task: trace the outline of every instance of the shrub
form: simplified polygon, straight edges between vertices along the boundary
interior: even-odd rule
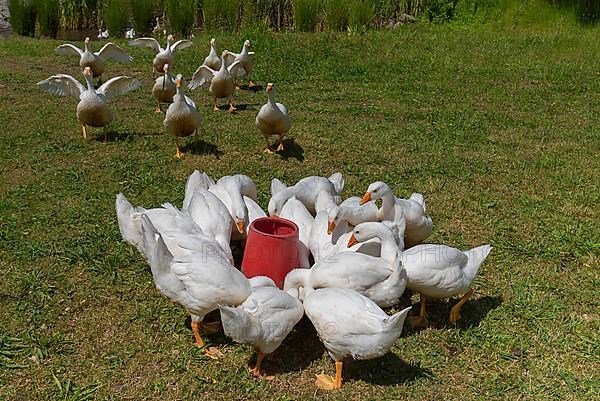
[[[130,0],[130,4],[134,23],[134,29],[138,35],[149,33],[154,25],[155,10],[159,9],[160,4],[158,0]]]
[[[60,23],[60,5],[59,0],[36,0],[35,2],[37,14],[37,18],[40,30],[40,34],[43,36],[47,36],[56,37]]]
[[[36,9],[32,0],[9,0],[8,4],[10,16],[10,21],[13,31],[20,35],[31,36],[35,35]]]
[[[321,11],[321,0],[296,0],[294,6],[294,14],[296,30],[306,32],[314,32],[316,29],[319,15]]]
[[[172,32],[187,36],[192,32],[196,15],[198,11],[198,0],[166,0],[166,15]],[[204,4],[209,3],[205,1]]]
[[[127,28],[128,23],[129,9],[127,0],[108,0],[104,8],[104,14],[103,14],[106,27],[110,35],[115,37],[119,36],[123,36]]]
[[[426,10],[429,21],[437,23],[441,23],[450,21],[454,15],[454,13],[458,0],[426,0]]]

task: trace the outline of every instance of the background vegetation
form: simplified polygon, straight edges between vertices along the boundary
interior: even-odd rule
[[[136,33],[150,33],[155,17],[160,17],[168,30],[180,35],[188,36],[195,30],[204,28],[213,31],[219,30],[227,32],[252,29],[257,30],[338,31],[363,32],[370,28],[397,27],[398,23],[406,22],[406,14],[427,22],[461,24],[473,22],[520,24],[537,23],[548,25],[560,20],[571,19],[580,24],[596,24],[600,18],[600,1],[594,0],[328,0],[322,1],[304,0],[153,0],[146,1],[132,0],[8,0],[15,33],[33,36],[36,31],[36,18],[39,35],[55,37],[57,29],[96,29],[104,25],[113,27],[112,32],[121,37],[131,16]]]
[[[162,116],[154,113],[149,67],[154,55],[146,49],[128,48],[135,59],[131,65],[108,63],[107,78],[125,73],[143,80],[144,88],[112,103],[117,119],[110,127],[108,144],[102,143],[102,130],[89,130],[90,142],[83,146],[73,98],[61,98],[40,92],[34,83],[58,72],[81,77],[77,59],[57,56],[53,50],[61,41],[15,37],[0,41],[0,124],[3,128],[0,153],[0,400],[338,400],[596,400],[599,391],[600,319],[599,312],[600,172],[600,45],[597,28],[576,26],[574,18],[546,29],[511,23],[510,28],[424,24],[355,35],[326,31],[313,34],[263,32],[219,34],[219,48],[237,49],[249,36],[256,52],[253,79],[259,84],[278,83],[278,100],[287,105],[295,124],[285,154],[269,156],[262,153],[263,139],[254,125],[255,114],[266,99],[264,92],[236,92],[239,113],[212,112],[210,95],[202,91],[188,93],[198,105],[203,119],[198,146],[189,138],[182,140],[186,157],[174,160],[174,139],[163,133]],[[314,374],[333,371],[333,364],[306,319],[263,366],[274,381],[255,380],[248,375],[247,365],[255,360],[252,348],[235,344],[218,334],[206,338],[225,353],[220,361],[207,360],[195,347],[186,312],[156,291],[148,267],[137,251],[121,241],[114,210],[115,195],[122,190],[133,204],[152,208],[168,201],[181,205],[186,177],[196,168],[215,176],[244,172],[257,182],[261,205],[266,208],[271,177],[291,183],[307,175],[342,172],[346,179],[345,196],[362,195],[370,181],[385,180],[404,198],[414,191],[423,192],[436,227],[430,241],[465,248],[491,242],[494,248],[475,283],[475,295],[466,304],[457,327],[447,324],[447,313],[456,300],[429,304],[431,328],[421,331],[406,330],[387,356],[376,360],[351,362],[345,367],[343,390],[326,394],[314,388]],[[192,47],[177,54],[176,72],[189,77],[208,52],[210,34],[198,33]]]

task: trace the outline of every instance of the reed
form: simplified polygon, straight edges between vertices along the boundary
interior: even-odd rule
[[[127,29],[129,12],[129,2],[126,0],[108,0],[103,9],[103,15],[107,30],[112,37],[122,37]]]
[[[41,36],[56,37],[60,25],[60,20],[61,12],[59,0],[35,0],[35,4],[37,15],[37,19]]]
[[[371,0],[354,0],[349,2],[348,9],[349,7],[349,16],[348,23],[349,27],[357,28],[357,27],[365,29],[370,26],[373,22],[374,18],[374,2]]]
[[[228,31],[236,31],[239,27],[239,20],[238,20],[241,4],[241,0],[203,0],[203,14],[205,27],[209,29],[222,29]]]
[[[187,37],[190,35],[194,27],[196,16],[198,12],[198,0],[166,0],[165,3],[167,20],[173,33],[179,34]]]
[[[143,35],[148,34],[152,30],[155,14],[156,11],[160,10],[160,4],[159,0],[130,0],[131,9],[134,25],[134,29],[138,35]]]
[[[35,32],[36,16],[36,9],[33,0],[9,0],[8,4],[10,15],[10,21],[13,31],[19,35],[28,36],[34,36]]]
[[[294,3],[294,10],[295,26],[296,30],[306,32],[312,32],[316,31],[319,20],[319,16],[322,10],[322,2],[319,0],[296,0]]]

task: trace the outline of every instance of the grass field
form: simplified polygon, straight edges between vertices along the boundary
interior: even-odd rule
[[[94,139],[83,146],[73,98],[60,98],[40,92],[34,83],[58,72],[81,77],[76,60],[55,55],[56,41],[12,38],[0,41],[1,176],[0,211],[0,400],[186,400],[190,399],[465,400],[592,400],[600,391],[599,247],[600,141],[600,45],[598,30],[558,27],[546,30],[430,27],[422,26],[356,36],[344,34],[253,34],[256,82],[277,82],[280,101],[288,106],[295,123],[285,155],[263,155],[263,139],[253,124],[256,112],[265,99],[264,93],[238,93],[241,110],[235,115],[214,111],[206,92],[193,92],[203,118],[200,146],[184,138],[185,158],[174,160],[174,139],[163,134],[161,116],[154,113],[150,74],[151,51],[129,48],[136,59],[132,66],[110,64],[107,76],[125,73],[142,79],[145,88],[113,102],[118,115],[105,144],[100,130],[93,130]],[[346,195],[361,195],[371,181],[386,180],[401,197],[417,190],[425,195],[435,226],[431,242],[466,248],[490,242],[494,247],[475,284],[476,293],[463,309],[463,318],[455,328],[447,323],[447,314],[454,301],[430,304],[431,329],[405,332],[387,357],[347,365],[342,390],[328,394],[314,388],[314,375],[335,368],[306,320],[263,365],[274,381],[253,380],[246,372],[255,352],[218,334],[207,338],[226,355],[219,361],[207,360],[194,346],[186,312],[156,292],[148,267],[136,250],[121,241],[114,211],[115,194],[121,191],[135,204],[153,208],[168,200],[181,206],[185,179],[195,168],[216,176],[241,172],[253,177],[259,188],[259,201],[266,209],[270,179],[275,176],[290,184],[307,175],[328,175],[338,170],[346,176]],[[207,53],[209,36],[195,37],[195,46],[180,53],[176,70],[189,77]],[[219,36],[218,47],[239,50],[243,36]]]

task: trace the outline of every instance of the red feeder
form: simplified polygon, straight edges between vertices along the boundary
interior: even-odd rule
[[[297,225],[289,220],[277,217],[264,217],[254,220],[250,225],[242,262],[242,272],[249,278],[257,276],[266,276],[272,279],[278,287],[282,288],[286,274],[299,265],[298,249],[299,237],[299,231]]]

